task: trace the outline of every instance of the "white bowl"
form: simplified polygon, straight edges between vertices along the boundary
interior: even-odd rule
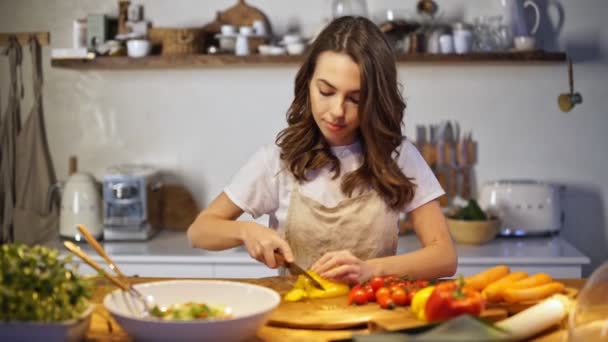
[[[95,305],[91,303],[88,308],[77,318],[65,321],[57,322],[0,322],[0,340],[17,342],[20,341],[50,341],[48,342],[82,341],[89,328],[91,318]]]
[[[228,319],[208,320],[172,321],[145,317],[131,312],[130,308],[135,308],[135,312],[139,312],[142,308],[141,304],[120,290],[116,290],[106,295],[103,302],[106,309],[129,335],[136,340],[151,341],[188,341],[192,340],[221,341],[238,341],[254,336],[260,327],[265,324],[271,312],[279,305],[281,298],[277,292],[268,288],[251,284],[229,281],[203,280],[173,280],[139,284],[134,286],[145,295],[152,295],[160,306],[168,306],[185,303],[190,301],[228,307],[232,309],[233,318]]]
[[[286,49],[289,55],[299,55],[303,53],[305,51],[306,45],[305,43],[292,43],[287,45],[286,44]]]
[[[536,41],[534,37],[528,36],[518,36],[513,39],[515,49],[519,51],[530,51],[535,49]]]
[[[300,35],[292,34],[288,34],[284,36],[283,35],[282,43],[285,45],[299,43],[302,41],[302,37]]]
[[[127,41],[127,54],[129,57],[138,58],[148,55],[151,49],[151,45],[150,41],[141,39],[135,39]]]

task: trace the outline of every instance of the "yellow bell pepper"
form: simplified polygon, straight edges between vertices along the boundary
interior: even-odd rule
[[[425,307],[428,300],[435,288],[435,286],[428,286],[416,292],[412,299],[411,305],[411,309],[414,314],[418,319],[426,321],[427,320]]]
[[[308,271],[309,274],[322,285],[324,289],[319,289],[313,286],[308,278],[302,275],[299,275],[292,290],[291,290],[284,296],[284,300],[289,301],[298,301],[307,298],[329,298],[336,297],[348,294],[349,290],[350,290],[347,284],[330,281],[321,277],[313,271]]]

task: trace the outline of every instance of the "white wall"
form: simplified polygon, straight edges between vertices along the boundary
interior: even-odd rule
[[[478,184],[497,178],[533,178],[567,184],[567,225],[562,234],[594,261],[585,273],[607,258],[608,162],[605,150],[608,146],[607,73],[608,30],[603,23],[608,14],[605,0],[563,1],[567,19],[557,43],[560,50],[568,50],[575,62],[576,89],[583,94],[584,103],[568,114],[560,113],[556,103],[556,95],[567,90],[566,65],[562,63],[498,64],[401,64],[399,69],[407,100],[406,133],[412,135],[416,124],[436,123],[445,119],[456,120],[479,141]],[[49,49],[45,48],[44,56],[46,121],[49,141],[58,176],[64,178],[67,171],[67,160],[70,155],[78,156],[81,169],[100,175],[108,165],[124,162],[152,162],[170,170],[193,191],[201,204],[206,204],[218,193],[249,155],[261,144],[273,141],[276,134],[284,125],[284,113],[291,100],[292,84],[297,66],[232,67],[127,71],[77,71],[50,68]],[[0,0],[0,32],[45,30],[51,32],[52,47],[70,47],[72,20],[90,13],[116,13],[117,1],[75,0]],[[145,14],[156,26],[184,26],[205,24],[213,19],[215,11],[227,8],[237,1],[145,0]],[[285,32],[288,23],[297,22],[309,35],[330,12],[330,2],[321,0],[251,0],[247,2],[264,10],[278,33]],[[497,11],[497,0],[443,1],[437,1],[447,16],[468,18]],[[417,1],[375,0],[368,2],[372,15],[390,7],[412,11]],[[2,100],[6,99],[8,72],[4,58],[0,69]],[[29,56],[26,52],[24,76],[29,83]],[[26,86],[25,117],[30,103],[30,88]]]

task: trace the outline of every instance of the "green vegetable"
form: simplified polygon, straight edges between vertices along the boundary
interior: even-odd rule
[[[487,220],[487,216],[474,199],[470,199],[467,205],[459,210],[454,217],[455,219],[466,220]]]
[[[76,264],[72,261],[71,256],[60,258],[57,250],[38,245],[32,247],[22,244],[5,244],[0,246],[0,321],[31,321],[48,322],[68,320],[79,316],[88,306],[88,301],[92,294],[92,282],[78,274]]]
[[[219,306],[213,306],[202,303],[189,302],[182,304],[176,304],[168,308],[160,308],[156,305],[150,312],[151,315],[165,320],[184,320],[207,319],[219,319],[230,318],[231,314],[223,307]]]

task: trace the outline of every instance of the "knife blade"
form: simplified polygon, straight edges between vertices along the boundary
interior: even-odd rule
[[[275,258],[279,264],[281,264],[288,268],[291,274],[296,275],[303,275],[310,280],[313,286],[324,291],[325,289],[322,284],[315,279],[305,270],[301,267],[295,263],[291,263],[286,261],[284,256],[280,253],[275,251],[274,254]]]

